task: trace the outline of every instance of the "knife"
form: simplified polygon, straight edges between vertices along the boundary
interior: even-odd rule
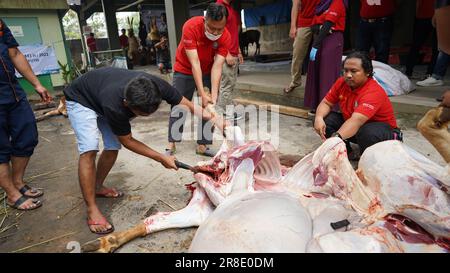
[[[179,168],[180,168],[192,171],[193,173],[197,173],[199,171],[196,168],[189,165],[185,163],[181,162],[177,160],[175,160],[175,165]]]

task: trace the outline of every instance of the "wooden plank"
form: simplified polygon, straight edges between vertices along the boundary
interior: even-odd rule
[[[308,115],[308,110],[305,109],[286,106],[280,105],[276,105],[280,108],[278,108],[280,114],[281,114],[298,117],[302,118],[311,119]],[[270,107],[274,104],[269,103],[265,101],[252,100],[239,98],[237,98],[233,100],[236,104],[249,105],[254,105],[260,108],[260,107],[265,108],[269,111],[273,108]]]

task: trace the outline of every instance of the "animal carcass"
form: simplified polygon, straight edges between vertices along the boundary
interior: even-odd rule
[[[127,231],[112,234],[88,243],[82,249],[86,251],[111,252],[131,239],[168,228],[199,226],[190,247],[189,252],[444,252],[450,250],[450,200],[446,191],[450,185],[450,175],[446,169],[430,161],[399,142],[388,141],[377,144],[367,149],[360,160],[359,169],[355,172],[348,160],[345,145],[340,138],[329,138],[315,152],[308,155],[291,168],[286,168],[280,164],[275,148],[268,142],[245,142],[239,127],[227,128],[227,136],[234,136],[232,141],[225,141],[216,156],[208,162],[202,162],[196,167],[201,171],[195,174],[196,183],[189,185],[194,194],[187,207],[179,211],[167,213],[158,213],[147,218],[139,225]]]

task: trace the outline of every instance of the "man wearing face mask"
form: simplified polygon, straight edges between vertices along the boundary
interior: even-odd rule
[[[209,103],[214,106],[217,100],[221,77],[222,68],[230,46],[231,36],[227,29],[225,28],[228,14],[226,8],[222,5],[213,3],[208,6],[205,17],[201,16],[197,16],[190,19],[185,23],[183,27],[181,40],[176,52],[173,80],[173,86],[182,93],[182,95],[191,101],[195,89],[197,93],[201,99],[203,107],[207,107]],[[172,107],[169,123],[169,133],[168,135],[169,145],[165,153],[172,156],[176,150],[175,142],[181,142],[186,111],[177,107]],[[209,156],[214,156],[215,153],[205,146],[212,144],[212,126],[205,121],[201,120],[202,124],[198,126],[199,131],[197,135],[202,138],[197,141],[197,154]],[[204,86],[210,87],[211,97],[204,91]]]

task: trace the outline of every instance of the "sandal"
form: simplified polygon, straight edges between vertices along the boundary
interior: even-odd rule
[[[288,86],[290,87],[287,87],[283,89],[285,93],[289,93],[293,91],[296,87],[292,86]]]
[[[114,226],[107,221],[106,218],[103,217],[101,221],[95,221],[88,218],[87,221],[87,223],[89,227],[89,229],[92,233],[101,235],[108,234],[114,231]],[[91,229],[91,226],[95,225],[99,226],[98,225],[104,226],[108,225],[109,223],[111,226],[112,227],[108,229],[103,231],[99,231],[97,232]]]
[[[114,188],[106,188],[106,187],[100,192],[96,192],[96,197],[109,198],[119,198],[123,196],[124,194],[125,193],[121,192]]]
[[[32,200],[34,206],[27,208],[20,208],[20,206],[28,200],[31,199],[33,199],[23,195],[18,199],[16,200],[14,204],[11,204],[7,202],[8,206],[18,210],[28,211],[29,210],[33,210],[38,208],[42,206],[42,204],[40,200]]]
[[[196,152],[196,154],[204,156],[213,157],[218,153],[215,151],[214,151],[208,147],[208,148],[205,149],[205,151],[201,152],[197,149]]]
[[[43,191],[41,191],[35,188],[29,187],[28,185],[24,185],[19,191],[22,195],[27,197],[30,198],[36,198],[40,197],[44,194]],[[33,194],[36,193],[35,195],[27,195],[26,192],[29,191]]]

